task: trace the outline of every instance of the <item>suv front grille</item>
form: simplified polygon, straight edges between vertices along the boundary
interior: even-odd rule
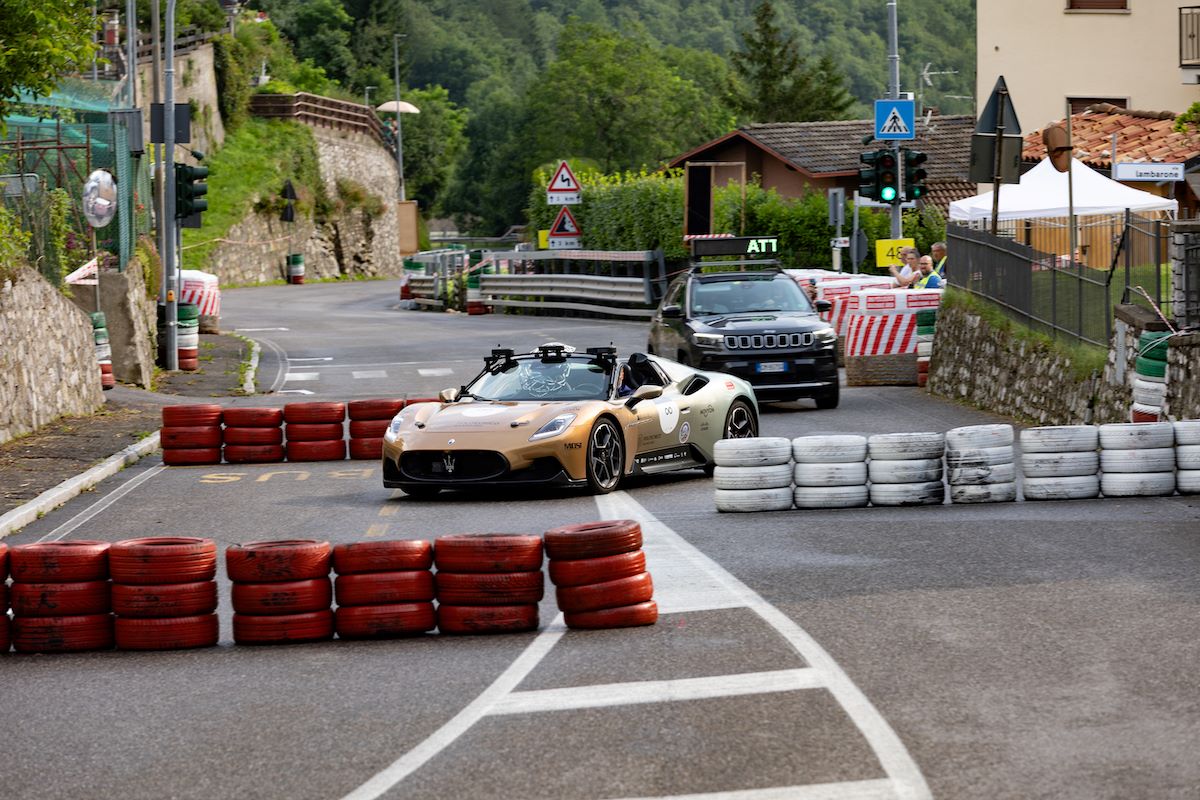
[[[813,345],[814,337],[810,331],[803,333],[777,334],[726,335],[724,341],[726,349],[733,350],[793,349]]]

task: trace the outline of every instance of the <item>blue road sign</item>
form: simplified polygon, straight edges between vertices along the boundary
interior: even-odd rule
[[[915,104],[913,100],[880,99],[875,101],[875,139],[880,140],[911,140],[915,138]]]

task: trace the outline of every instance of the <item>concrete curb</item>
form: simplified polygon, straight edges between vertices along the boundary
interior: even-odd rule
[[[246,340],[251,343],[252,347],[250,362],[243,385],[243,390],[246,395],[251,395],[255,394],[255,388],[256,374],[260,357],[261,348],[258,342],[253,340]]]
[[[129,446],[90,469],[51,488],[32,500],[0,516],[0,539],[19,530],[42,515],[62,505],[71,499],[159,448],[160,435],[157,431],[141,441]]]

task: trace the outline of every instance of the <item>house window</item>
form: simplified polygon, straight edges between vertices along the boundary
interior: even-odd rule
[[[1067,0],[1067,8],[1073,10],[1128,10],[1128,0]]]
[[[1128,102],[1127,98],[1074,97],[1068,99],[1070,106],[1071,114],[1076,114],[1083,113],[1088,107],[1104,103],[1110,104],[1123,109],[1128,108]]]

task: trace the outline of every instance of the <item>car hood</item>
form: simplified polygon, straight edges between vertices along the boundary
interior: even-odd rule
[[[708,332],[733,334],[750,332],[761,333],[766,329],[776,332],[806,332],[828,327],[827,323],[811,312],[756,312],[750,313],[713,316],[693,320],[692,325],[697,330]]]
[[[553,402],[547,403],[474,401],[443,404],[431,403],[413,407],[413,425],[419,430],[430,432],[466,432],[530,426],[535,430],[547,421],[562,413],[578,413],[584,403],[578,402]]]

